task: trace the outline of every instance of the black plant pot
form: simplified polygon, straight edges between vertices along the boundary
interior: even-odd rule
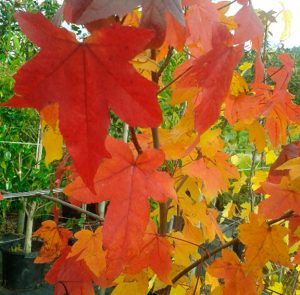
[[[15,242],[5,245],[1,247],[3,263],[2,262],[3,281],[3,285],[5,288],[17,290],[18,289],[29,289],[34,288],[43,281],[44,271],[45,264],[35,264],[34,261],[38,253],[37,250],[41,247],[41,243],[37,241],[33,241],[32,248],[33,251],[31,253],[27,254],[20,252],[13,252],[9,249],[16,244]]]

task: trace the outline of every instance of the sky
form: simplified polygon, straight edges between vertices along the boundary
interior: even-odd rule
[[[277,12],[283,11],[280,2],[283,3],[284,7],[292,12],[292,20],[291,31],[289,35],[283,42],[285,47],[289,48],[295,46],[300,46],[300,0],[252,0],[252,2],[254,9],[261,9],[267,11],[273,10]],[[277,23],[271,25],[270,29],[273,35],[274,36],[270,38],[270,42],[275,45],[280,43],[280,36],[283,31],[284,27],[284,23],[282,20],[282,14],[277,17],[278,20]]]
[[[284,5],[284,8],[292,12],[292,20],[291,29],[290,33],[285,40],[281,41],[287,49],[288,48],[296,46],[300,46],[300,0],[252,0],[252,2],[254,9],[259,9],[263,10],[267,12],[273,10],[278,13],[278,12],[282,11],[282,6],[280,2]],[[273,23],[270,28],[272,35],[269,40],[272,46],[276,46],[280,44],[280,37],[284,29],[284,23],[282,20],[282,14],[279,14],[277,23]],[[233,4],[230,9],[229,13],[233,13],[237,11],[241,6],[237,4]],[[63,0],[58,0],[58,2],[63,2]],[[215,0],[220,1],[222,0]]]

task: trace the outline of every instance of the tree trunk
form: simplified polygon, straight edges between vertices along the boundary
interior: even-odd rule
[[[32,244],[32,236],[33,226],[34,216],[37,204],[35,201],[28,206],[27,218],[26,229],[25,237],[24,250],[24,252],[27,254],[31,252]]]

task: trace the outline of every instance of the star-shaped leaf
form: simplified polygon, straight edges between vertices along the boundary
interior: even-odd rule
[[[104,270],[106,266],[105,259],[105,252],[102,247],[102,227],[99,227],[94,233],[89,230],[82,230],[76,233],[74,238],[78,239],[72,247],[68,257],[72,257],[77,256],[77,261],[84,260],[89,269],[94,273],[97,278]]]
[[[161,202],[165,201],[170,197],[176,198],[176,196],[173,186],[173,180],[167,173],[155,171],[164,161],[164,155],[162,151],[150,149],[145,151],[136,158],[127,144],[121,141],[108,137],[106,142],[106,146],[113,158],[104,160],[101,164],[95,177],[95,182],[94,184],[97,195],[93,195],[87,188],[79,178],[65,188],[65,192],[73,198],[86,203],[106,200],[110,201],[105,219],[103,230],[103,241],[104,249],[108,250],[107,257],[107,273],[108,279],[113,279],[117,276],[132,257],[136,255],[139,251],[146,227],[149,220],[149,203],[148,199],[150,196],[155,200]]]
[[[58,103],[59,107],[59,126],[69,152],[80,175],[88,186],[92,187],[94,176],[102,158],[110,155],[103,146],[109,124],[109,107],[121,118],[132,126],[156,127],[161,121],[161,112],[156,97],[157,86],[144,78],[137,73],[129,61],[142,51],[152,37],[152,33],[146,30],[130,27],[112,26],[96,31],[83,42],[77,42],[73,34],[64,29],[57,28],[40,13],[35,14],[19,12],[16,17],[22,29],[26,34],[41,50],[35,57],[24,65],[14,77],[16,81],[15,88],[15,96],[4,105],[19,107],[30,107],[40,110],[49,104]]]
[[[287,229],[279,225],[275,225],[271,226],[266,223],[264,218],[260,216],[256,215],[252,213],[250,216],[250,223],[246,224],[243,224],[238,227],[238,237],[242,243],[246,246],[246,250],[245,255],[246,259],[247,267],[249,271],[255,271],[260,269],[269,261],[281,264],[288,267],[291,267],[288,251],[288,246],[284,243],[284,238],[288,233]]]
[[[43,239],[43,245],[36,259],[35,258],[35,263],[48,263],[52,262],[55,258],[59,256],[62,249],[66,247],[68,243],[68,239],[72,236],[72,232],[62,227],[58,227],[56,223],[52,220],[48,220],[43,222],[41,227],[36,231],[33,234],[34,237],[38,237]]]

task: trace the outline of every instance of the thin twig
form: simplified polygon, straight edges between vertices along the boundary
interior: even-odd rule
[[[38,195],[43,198],[54,202],[59,203],[64,206],[68,207],[77,211],[83,213],[92,218],[100,221],[103,222],[103,218],[102,218],[98,215],[91,212],[87,210],[85,210],[80,207],[74,205],[62,200],[57,198],[44,195]]]
[[[189,67],[183,72],[167,84],[156,93],[159,94],[161,93],[168,88],[174,83],[187,73],[192,67],[191,65],[190,67]]]
[[[237,1],[238,0],[234,0],[230,2],[225,4],[225,5],[222,6],[217,9],[220,10],[221,10],[231,5]]]
[[[156,76],[156,80],[158,81],[163,72],[168,65],[172,57],[174,50],[174,48],[172,47],[170,47],[167,54],[165,59],[162,65],[158,71],[155,76]]]
[[[131,139],[139,155],[143,153],[143,151],[141,147],[138,142],[136,135],[135,130],[133,127],[129,127],[130,132],[131,136]]]

